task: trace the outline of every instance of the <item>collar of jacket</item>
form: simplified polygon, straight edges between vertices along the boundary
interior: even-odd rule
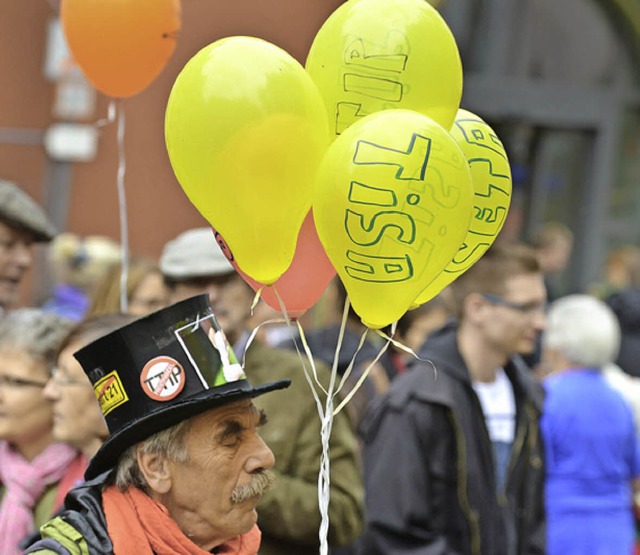
[[[454,403],[452,389],[457,381],[471,388],[471,381],[468,369],[458,349],[456,336],[457,326],[455,321],[451,321],[434,333],[420,351],[419,355],[422,360],[413,363],[410,371],[416,375],[411,383],[405,382],[407,387],[401,389],[396,397],[397,403],[404,403],[410,397],[451,407]],[[537,411],[543,411],[544,391],[520,356],[515,354],[504,367],[506,373],[514,388],[514,392],[517,397],[530,398]]]

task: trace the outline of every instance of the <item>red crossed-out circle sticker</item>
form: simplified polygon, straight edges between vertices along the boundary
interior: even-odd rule
[[[154,400],[162,402],[168,401],[174,399],[183,389],[186,381],[184,370],[180,363],[171,357],[163,356],[158,356],[146,363],[140,375],[140,382],[143,392],[149,397]]]

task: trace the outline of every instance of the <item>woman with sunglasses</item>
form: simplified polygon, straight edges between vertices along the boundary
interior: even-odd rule
[[[52,431],[52,405],[42,397],[43,389],[50,377],[59,345],[70,329],[69,321],[38,309],[21,309],[8,312],[0,322],[0,554],[9,555],[20,553],[18,545],[22,539],[50,518],[61,505],[66,491],[83,470],[78,467],[78,452],[67,444],[55,442]]]

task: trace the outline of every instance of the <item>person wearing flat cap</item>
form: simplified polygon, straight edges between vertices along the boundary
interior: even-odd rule
[[[35,242],[48,242],[56,235],[56,231],[41,208],[31,198],[14,183],[0,179],[0,316],[16,302],[20,284],[24,276],[31,266],[32,262],[31,245]]]
[[[267,417],[253,405],[252,398],[290,385],[286,379],[254,387],[249,383],[214,315],[206,294],[190,298],[128,324],[74,353],[92,384],[110,433],[90,462],[85,476],[88,481],[67,495],[64,512],[41,528],[42,538],[24,553],[36,554],[100,554],[173,555],[202,554],[257,555],[261,534],[257,526],[256,506],[263,492],[273,485],[274,455],[257,432]]]

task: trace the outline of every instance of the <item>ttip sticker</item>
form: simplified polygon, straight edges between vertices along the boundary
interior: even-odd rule
[[[173,399],[183,390],[185,383],[185,373],[183,368],[175,359],[164,356],[159,356],[149,361],[144,367],[141,373],[140,378],[141,386],[145,394],[154,400],[162,402],[168,401]]]

